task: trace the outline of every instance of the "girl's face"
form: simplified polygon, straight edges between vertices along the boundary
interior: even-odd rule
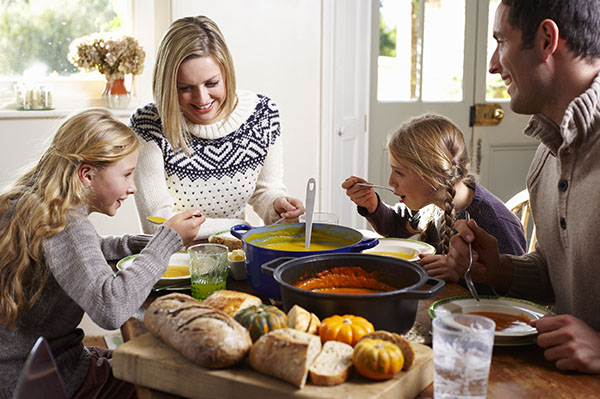
[[[391,170],[389,181],[389,185],[394,188],[394,194],[400,197],[400,202],[404,203],[408,208],[414,211],[418,210],[430,204],[437,202],[436,191],[419,175],[411,169],[407,167],[407,163],[396,160],[390,152],[388,157]]]
[[[187,119],[196,124],[209,124],[217,122],[218,113],[225,99],[226,91],[224,79],[219,65],[212,56],[206,56],[202,57],[196,57],[183,62],[178,69],[176,80],[180,108]]]
[[[105,214],[109,216],[114,216],[124,200],[131,194],[136,193],[136,187],[133,180],[133,173],[136,167],[138,158],[138,152],[137,150],[126,157],[100,170],[95,169],[91,171],[92,175],[90,179],[91,199],[88,205],[88,213],[97,212]]]

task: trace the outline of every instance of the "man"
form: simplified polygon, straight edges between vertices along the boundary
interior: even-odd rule
[[[545,357],[560,369],[600,374],[600,74],[600,0],[503,0],[496,12],[493,32],[498,45],[490,61],[490,72],[500,74],[508,88],[511,109],[518,113],[533,115],[524,132],[541,143],[531,164],[527,179],[532,211],[537,230],[537,250],[522,256],[500,255],[494,239],[472,221],[455,223],[458,234],[452,238],[448,258],[458,272],[465,272],[468,261],[468,242],[472,242],[475,261],[472,274],[474,280],[493,286],[500,294],[556,303],[557,315],[546,317],[532,323],[538,330],[538,345],[544,349]]]

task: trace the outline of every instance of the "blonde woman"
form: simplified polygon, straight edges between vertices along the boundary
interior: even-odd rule
[[[389,181],[399,199],[399,203],[392,207],[382,202],[372,188],[359,186],[355,183],[366,183],[364,179],[353,176],[346,179],[342,185],[350,198],[358,207],[358,212],[365,217],[377,232],[384,236],[406,238],[418,234],[419,239],[437,247],[437,254],[423,258],[421,264],[431,276],[441,278],[447,281],[456,282],[461,278],[445,261],[450,239],[454,233],[453,226],[455,219],[464,219],[466,211],[481,226],[494,235],[503,251],[518,255],[525,253],[526,241],[522,225],[516,216],[512,214],[500,200],[476,182],[474,176],[469,171],[469,158],[462,133],[452,121],[440,115],[428,114],[405,121],[388,139],[389,162],[391,170]]]
[[[136,397],[132,384],[114,379],[111,369],[112,352],[98,348],[86,348],[83,344],[83,331],[77,328],[85,311],[98,326],[108,329],[118,329],[141,305],[167,268],[170,255],[192,240],[204,219],[196,209],[175,216],[160,227],[154,236],[140,235],[100,237],[89,220],[87,215],[95,211],[113,217],[124,200],[136,190],[133,178],[138,156],[138,140],[133,132],[104,109],[88,109],[72,116],[62,124],[37,164],[0,195],[0,348],[0,398],[10,397],[25,361],[37,338],[42,335],[49,341],[69,398]],[[115,274],[108,262],[139,252],[132,266]]]
[[[169,217],[175,212],[194,207],[201,209],[207,220],[199,230],[197,239],[204,239],[216,232],[228,229],[233,225],[244,222],[246,204],[250,204],[267,225],[282,217],[295,219],[305,211],[300,200],[288,196],[282,181],[282,148],[279,111],[274,102],[265,96],[246,91],[237,91],[233,62],[222,35],[216,24],[205,16],[182,18],[173,22],[162,39],[158,49],[153,80],[154,102],[138,109],[131,119],[131,126],[141,139],[140,166],[136,176],[138,191],[135,196],[138,211],[144,232],[152,232],[156,227],[145,219],[151,215]]]

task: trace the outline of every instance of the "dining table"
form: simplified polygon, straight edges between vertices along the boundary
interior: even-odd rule
[[[600,398],[600,376],[558,370],[554,363],[545,359],[543,350],[535,344],[516,346],[494,346],[488,384],[487,399],[529,399],[533,398],[554,399],[575,399]],[[416,320],[427,332],[430,327],[430,318],[428,309],[432,303],[441,299],[452,297],[469,295],[468,291],[457,283],[447,283],[438,295],[429,299],[419,300]],[[143,322],[145,310],[158,296],[169,293],[167,290],[151,293],[140,308],[121,328],[122,339],[126,342],[142,335],[148,331]],[[245,292],[261,297],[263,302],[278,305],[277,301],[263,297],[252,289],[245,280],[239,281],[229,277],[227,281],[227,289]],[[176,399],[181,397],[140,386],[136,386],[139,399]],[[415,397],[415,399],[434,399],[433,382]]]

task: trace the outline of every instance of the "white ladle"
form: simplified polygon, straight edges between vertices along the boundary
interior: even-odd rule
[[[315,178],[310,178],[307,183],[306,196],[305,226],[305,248],[308,249],[310,248],[310,244],[312,229],[312,225],[314,210],[314,206],[316,187]]]

